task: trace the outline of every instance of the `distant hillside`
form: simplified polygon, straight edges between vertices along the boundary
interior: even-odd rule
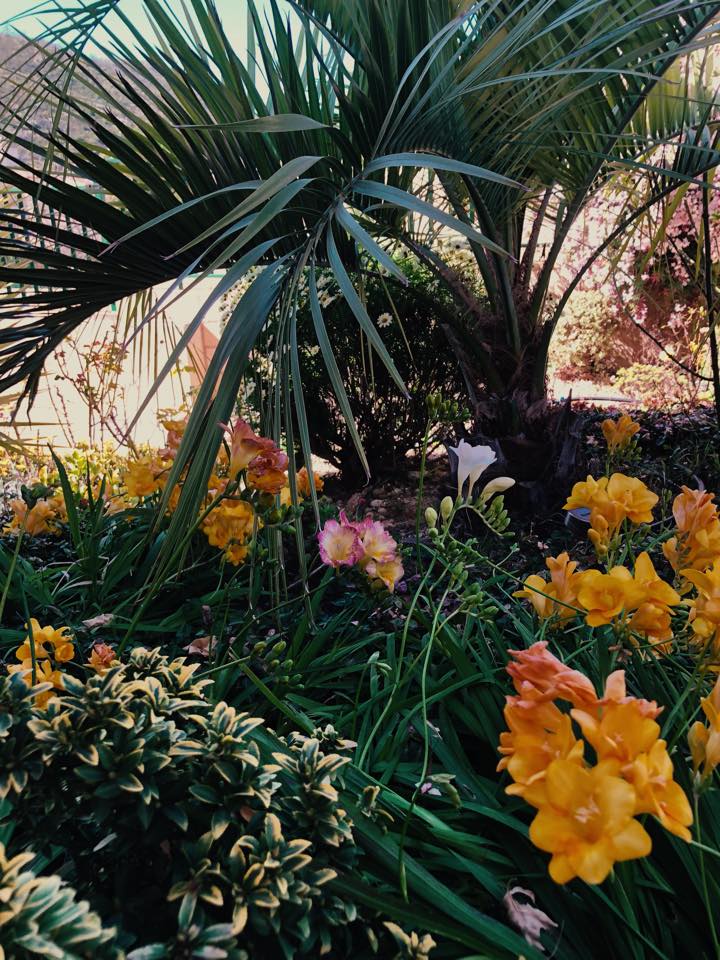
[[[37,84],[45,59],[42,51],[30,47],[25,40],[12,33],[0,32],[0,149],[5,156],[15,157],[28,161],[31,152],[15,144],[11,144],[11,136],[19,127],[27,138],[32,139],[32,132],[28,130],[28,123],[44,133],[52,129],[58,100],[51,95],[40,97],[42,87]],[[95,138],[87,121],[82,117],[70,114],[68,127],[68,115],[65,111],[63,127],[72,136],[86,141],[95,142]],[[82,98],[84,102],[102,109],[106,106],[77,79],[69,88],[72,94]],[[51,67],[50,77],[57,78],[60,73],[60,67]]]

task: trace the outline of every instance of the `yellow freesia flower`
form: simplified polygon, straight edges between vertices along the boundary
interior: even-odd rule
[[[608,419],[604,420],[601,425],[602,432],[607,443],[609,451],[613,452],[625,449],[630,443],[635,435],[640,429],[640,425],[627,414],[621,416],[616,420]]]
[[[534,574],[525,579],[523,589],[515,592],[512,596],[527,599],[541,619],[546,619],[552,616],[556,616],[555,626],[559,626],[576,616],[576,611],[572,608],[578,605],[577,594],[582,575],[576,572],[577,561],[571,561],[567,552],[563,552],[556,557],[548,557],[545,562],[550,574],[549,582],[539,575]]]
[[[639,822],[633,818],[636,807],[636,793],[632,786],[616,774],[616,764],[604,762],[588,770],[569,760],[556,760],[548,767],[545,784],[547,804],[541,807],[530,827],[530,839],[540,849],[552,854],[549,869],[551,877],[562,885],[577,876],[589,884],[603,883],[616,862],[647,856],[651,850],[651,839]]]
[[[70,629],[64,626],[56,629],[51,626],[41,627],[37,619],[31,617],[30,624],[36,659],[53,657],[58,663],[66,662],[72,659],[74,655],[74,649],[71,639],[68,635]],[[30,638],[28,635],[16,651],[16,658],[22,661],[31,660],[32,656]]]

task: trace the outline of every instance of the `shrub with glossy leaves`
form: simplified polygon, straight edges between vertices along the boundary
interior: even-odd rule
[[[351,825],[334,784],[347,760],[322,749],[317,739],[295,735],[287,742],[259,732],[262,721],[205,697],[206,680],[198,679],[196,666],[139,648],[126,663],[83,681],[67,676],[64,693],[39,710],[31,692],[17,676],[0,680],[0,786],[8,821],[12,819],[11,853],[29,850],[48,857],[101,916],[110,917],[120,930],[117,942],[135,960],[169,957],[315,957],[336,947],[356,915],[354,906],[328,892],[327,884],[356,860]],[[97,943],[104,942],[102,928],[56,876],[41,880],[49,898],[63,896],[82,929],[96,930]],[[68,951],[47,956],[76,956]]]

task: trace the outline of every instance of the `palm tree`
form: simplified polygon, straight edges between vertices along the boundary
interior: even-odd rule
[[[594,192],[618,169],[649,166],[648,150],[704,118],[707,107],[677,96],[675,109],[646,109],[658,77],[691,45],[705,43],[720,3],[643,0],[490,0],[473,4],[456,0],[288,0],[268,0],[266,17],[253,0],[247,2],[254,51],[233,50],[212,0],[191,0],[192,22],[178,19],[169,0],[144,0],[156,35],[150,38],[125,19],[134,43],[117,36],[103,46],[107,62],[90,59],[84,50],[92,32],[119,0],[96,0],[44,33],[45,65],[19,81],[5,108],[3,182],[16,192],[17,202],[1,211],[0,280],[23,285],[19,294],[0,303],[0,388],[21,384],[32,398],[46,357],[84,320],[107,305],[171,280],[162,307],[180,295],[180,282],[226,269],[206,308],[257,265],[264,265],[233,311],[194,407],[171,482],[190,464],[181,504],[171,523],[180,531],[194,514],[221,439],[217,424],[230,416],[252,348],[262,330],[272,323],[274,390],[265,425],[293,445],[294,422],[306,461],[310,447],[296,343],[298,290],[308,283],[315,334],[352,438],[359,443],[315,285],[316,270],[329,268],[368,342],[399,383],[400,379],[352,281],[357,266],[383,270],[403,281],[391,251],[404,245],[448,282],[464,313],[462,331],[479,388],[487,395],[543,396],[546,351],[557,315],[545,309],[550,276],[571,227]],[[484,299],[474,298],[427,241],[428,224],[454,230],[469,240],[484,285]],[[658,196],[719,162],[714,144],[684,139],[673,169],[660,169]],[[534,272],[540,227],[552,215],[554,238],[538,272]],[[41,129],[29,118],[40,97],[53,104],[53,123]],[[67,131],[66,116],[83,119],[92,131],[92,144]],[[202,310],[177,346],[181,351],[204,316]],[[98,187],[92,194],[72,178],[83,178]]]

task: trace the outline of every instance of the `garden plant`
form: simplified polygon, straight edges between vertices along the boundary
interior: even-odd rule
[[[715,370],[716,82],[710,63],[720,3],[575,0],[461,3],[450,0],[243,0],[245,50],[232,43],[213,0],[142,0],[152,32],[124,12],[122,0],[49,4],[40,33],[14,45],[1,116],[0,384],[14,408],[43,389],[43,365],[105,307],[122,305],[83,358],[84,380],[72,385],[87,405],[90,437],[68,450],[0,439],[0,959],[261,960],[497,960],[720,959],[720,455],[720,424],[708,400]],[[649,410],[597,410],[547,396],[548,347],[565,307],[583,332],[567,365],[579,375],[627,356],[607,317],[625,307],[677,339]],[[222,331],[202,381],[179,408],[158,411],[159,443],[118,426],[114,401],[133,344],[155,344],[148,332],[196,287],[206,299],[157,367],[156,391],[212,310],[222,309]],[[599,217],[605,230],[590,242],[573,230]],[[368,483],[369,474],[398,486],[383,500]],[[135,421],[154,401],[139,397]]]

